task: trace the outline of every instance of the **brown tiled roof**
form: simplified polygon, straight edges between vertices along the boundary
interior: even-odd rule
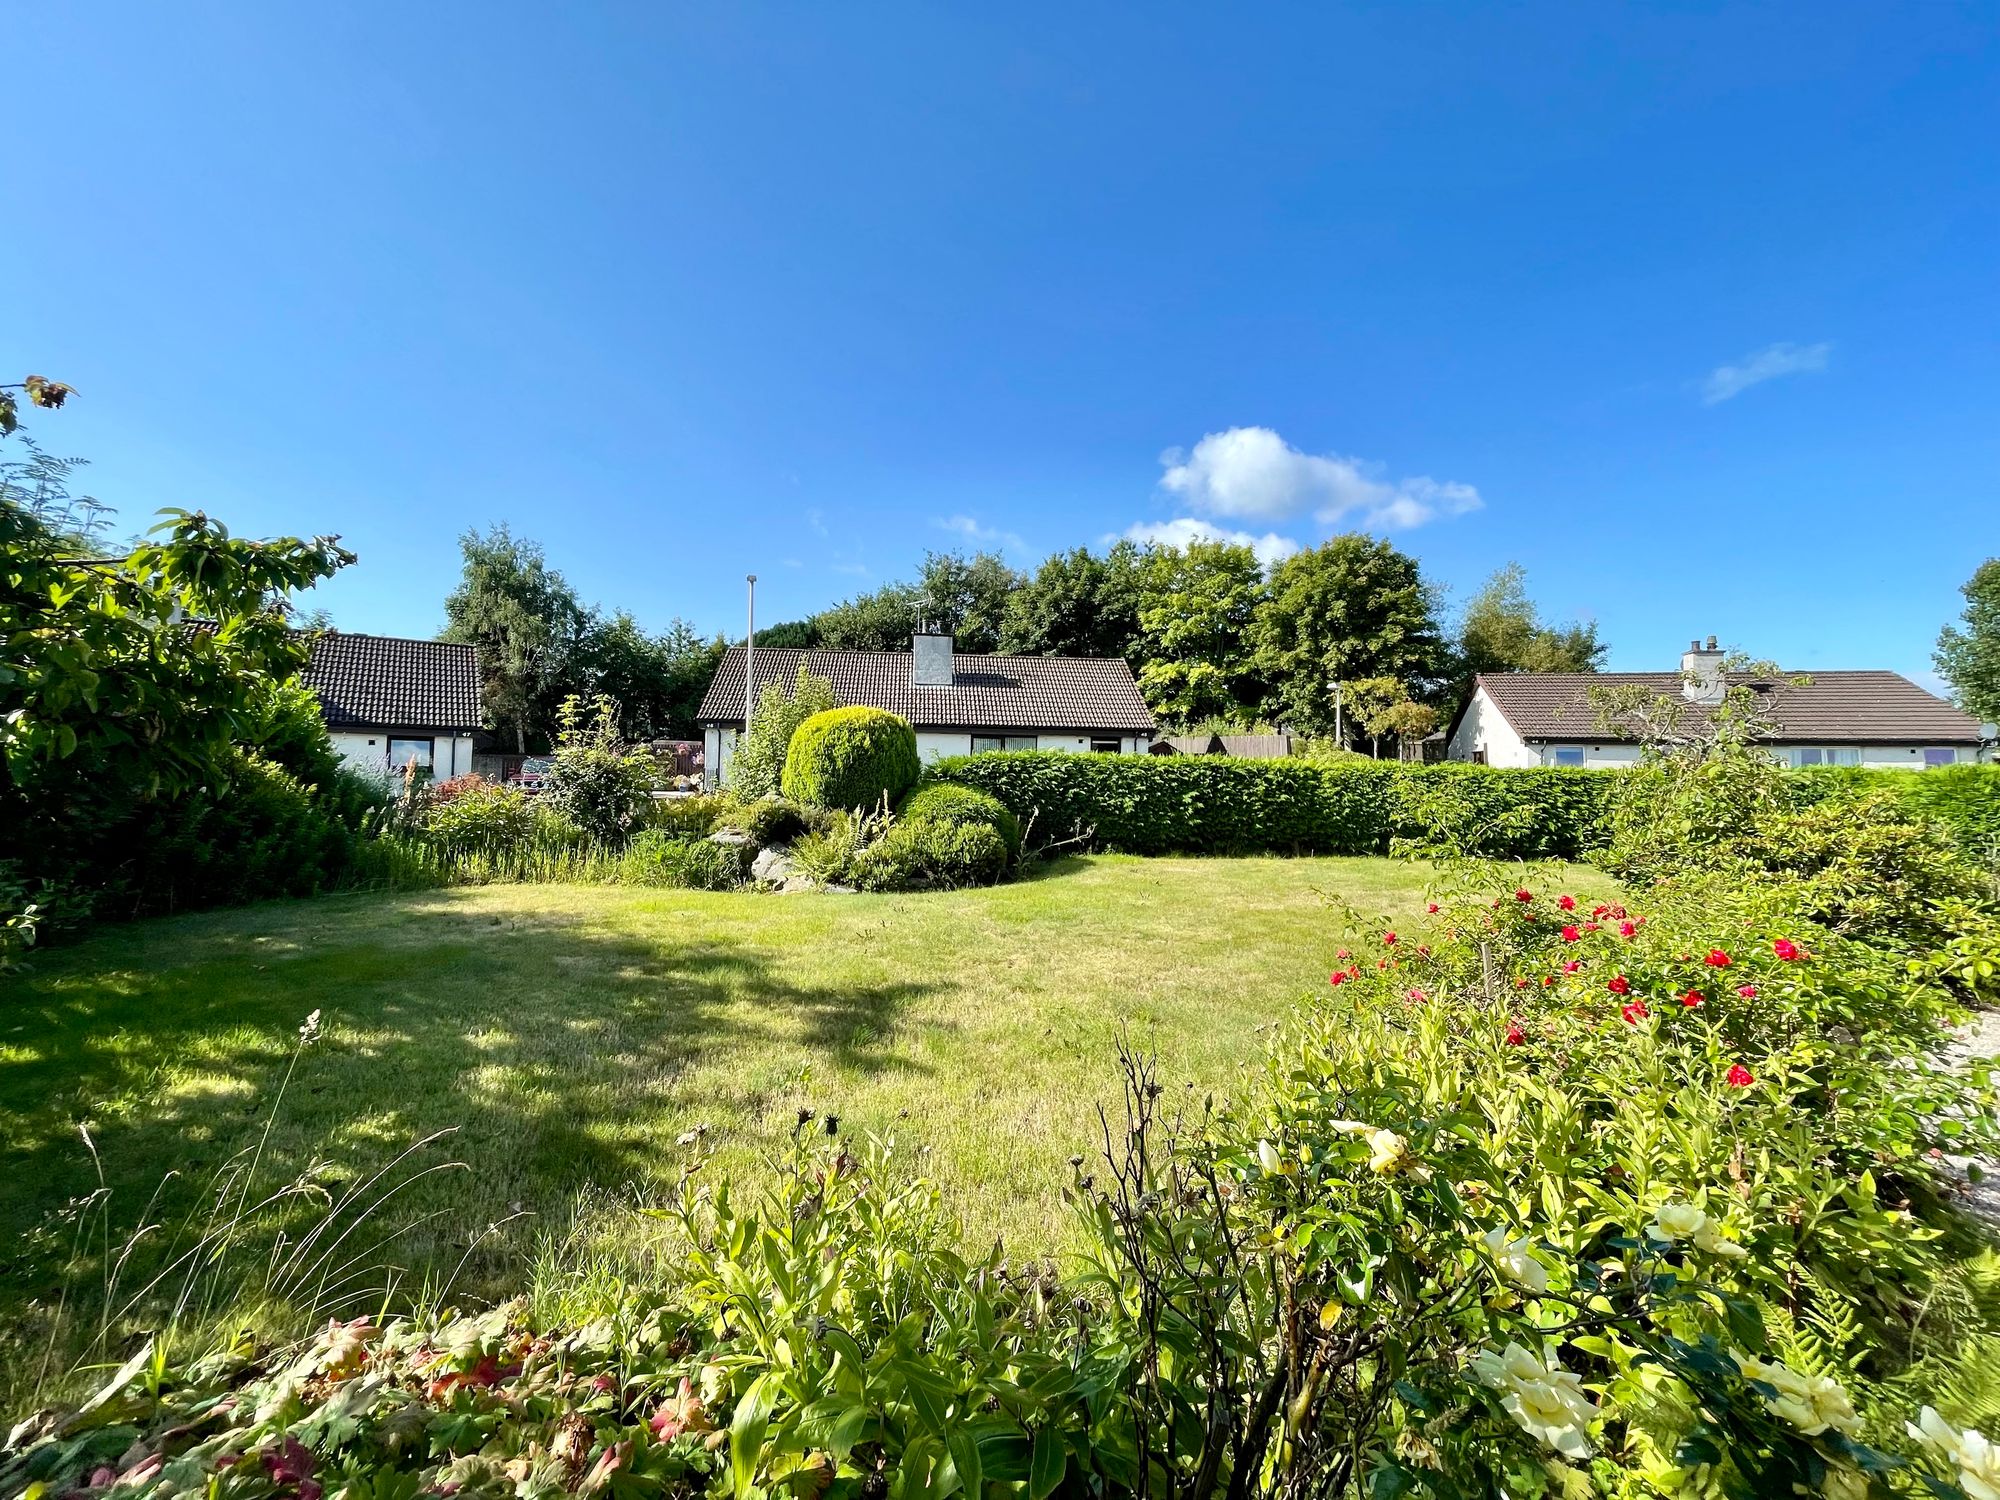
[[[1979,723],[1898,673],[1888,671],[1817,671],[1774,678],[1756,674],[1728,673],[1730,683],[1751,683],[1763,694],[1772,738],[1786,742],[1817,744],[1966,744],[1980,740]],[[1476,680],[1523,740],[1619,742],[1630,737],[1601,729],[1588,689],[1638,683],[1676,700],[1682,696],[1683,678],[1676,672],[1549,674],[1527,673],[1480,674]],[[1803,684],[1791,681],[1793,675],[1808,678]]]
[[[328,727],[424,728],[470,732],[482,724],[480,677],[473,645],[335,632],[324,632],[311,639],[309,662],[300,679],[319,696]]]
[[[837,704],[877,707],[903,716],[916,728],[1055,730],[1149,732],[1156,727],[1124,659],[959,654],[954,658],[955,680],[951,686],[913,686],[911,653],[762,647],[755,652],[756,689],[760,697],[767,684],[780,683],[790,688],[801,666],[831,682]],[[698,718],[705,723],[741,723],[744,698],[744,647],[728,649],[703,701]]]

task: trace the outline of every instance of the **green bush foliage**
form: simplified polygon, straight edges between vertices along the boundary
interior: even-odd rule
[[[1022,850],[1023,833],[1020,821],[998,798],[974,788],[947,782],[929,782],[920,786],[904,799],[897,811],[898,819],[905,824],[942,823],[958,826],[987,825],[999,832],[1006,845],[1009,861],[1018,858]]]
[[[936,819],[896,822],[881,839],[865,849],[856,860],[852,879],[862,889],[876,891],[952,889],[994,884],[1004,875],[1009,859],[1008,844],[999,829],[987,821],[958,822]]]
[[[1335,762],[1214,757],[1078,755],[1057,752],[1015,752],[940,760],[931,770],[932,779],[976,788],[997,797],[1044,842],[1080,840],[1090,846],[1141,854],[1278,852],[1360,855],[1386,853],[1398,837],[1443,837],[1451,830],[1434,825],[1411,790],[1437,784],[1454,789],[1454,814],[1491,825],[1511,816],[1513,825],[1484,852],[1507,857],[1575,857],[1603,842],[1610,793],[1620,772],[1555,768],[1511,770],[1452,765],[1419,766],[1345,758]]]
[[[470,776],[437,785],[422,816],[423,835],[436,848],[451,857],[476,853],[494,856],[524,846],[534,834],[537,817],[529,797],[518,788]]]
[[[2000,864],[2000,765],[1962,765],[1919,771],[1892,769],[1814,768],[1800,770],[1787,777],[1790,797],[1800,804],[1888,795],[1908,816],[1941,824],[1949,830],[1964,852],[1987,866]]]
[[[826,710],[803,721],[794,734],[785,759],[782,785],[785,798],[814,807],[841,810],[875,807],[886,798],[892,803],[917,782],[920,770],[914,733],[907,721],[882,710],[858,706]]]
[[[647,811],[647,826],[679,835],[690,836],[705,835],[715,829],[722,817],[736,806],[735,800],[724,793],[653,799]]]
[[[658,828],[640,831],[626,844],[620,867],[620,879],[629,884],[723,891],[741,884],[746,864],[744,847],[714,842],[704,837],[677,836]]]
[[[790,744],[796,729],[808,719],[835,706],[831,683],[801,667],[789,694],[780,684],[768,684],[753,711],[751,720],[729,763],[726,781],[730,790],[745,801],[778,796]]]
[[[749,801],[732,798],[726,800],[718,813],[717,826],[732,828],[744,833],[759,847],[786,846],[827,821],[828,815],[825,810],[778,797],[767,797]]]
[[[615,844],[640,823],[649,805],[654,769],[650,756],[625,744],[618,734],[616,705],[606,696],[587,703],[573,695],[561,704],[559,741],[540,797],[549,808],[596,840]]]

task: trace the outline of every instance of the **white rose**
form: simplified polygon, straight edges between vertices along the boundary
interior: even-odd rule
[[[1484,1241],[1491,1252],[1503,1277],[1537,1296],[1546,1290],[1548,1280],[1546,1268],[1530,1253],[1531,1242],[1529,1238],[1510,1239],[1505,1226],[1497,1226],[1484,1234]]]
[[[1568,1457],[1581,1460],[1590,1457],[1586,1429],[1598,1410],[1583,1389],[1580,1378],[1556,1365],[1550,1365],[1517,1343],[1510,1342],[1503,1352],[1483,1351],[1471,1362],[1477,1378],[1501,1394],[1502,1405],[1522,1429]]]
[[[1673,1243],[1693,1237],[1707,1227],[1710,1221],[1704,1212],[1688,1204],[1669,1203],[1659,1210],[1651,1228],[1657,1238]]]
[[[1917,1424],[1905,1424],[1911,1436],[1937,1450],[1952,1463],[1960,1486],[1972,1500],[2000,1500],[2000,1451],[1977,1429],[1956,1430],[1943,1420],[1933,1408],[1924,1406]]]
[[[1772,1387],[1776,1395],[1764,1397],[1766,1407],[1808,1436],[1818,1436],[1830,1428],[1845,1432],[1857,1425],[1859,1419],[1844,1389],[1830,1377],[1808,1375],[1794,1370],[1779,1361],[1766,1361],[1739,1356],[1739,1363],[1746,1378]]]
[[[1271,1175],[1278,1175],[1288,1171],[1288,1164],[1274,1145],[1267,1140],[1260,1140],[1257,1147],[1257,1158],[1264,1172]]]

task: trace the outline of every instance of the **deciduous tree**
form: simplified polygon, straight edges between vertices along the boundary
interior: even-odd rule
[[[1215,541],[1192,541],[1184,548],[1161,547],[1146,554],[1138,613],[1146,659],[1138,678],[1150,707],[1164,720],[1181,725],[1212,716],[1236,718],[1253,715],[1262,694],[1250,643],[1250,630],[1266,595],[1262,568],[1250,547]]]
[[[1465,606],[1458,645],[1458,674],[1465,685],[1477,673],[1515,671],[1589,673],[1599,670],[1608,648],[1598,639],[1595,622],[1577,622],[1560,628],[1543,625],[1526,593],[1526,572],[1518,563],[1509,563],[1495,572]]]
[[[1934,657],[1935,667],[1952,687],[1955,700],[1964,711],[1983,722],[2000,721],[2000,557],[1984,561],[1960,590],[1967,601],[1961,616],[1962,625],[1947,625],[1940,634]]]
[[[486,712],[495,729],[513,742],[517,754],[550,738],[560,701],[572,691],[571,676],[576,670],[591,616],[560,572],[549,566],[539,544],[514,536],[504,523],[484,533],[469,529],[460,538],[464,569],[460,584],[445,600],[447,623],[442,639],[470,643],[478,648]]]
[[[1134,543],[1121,540],[1101,557],[1082,547],[1051,555],[1010,597],[1001,633],[1000,650],[1011,654],[1125,658],[1137,670],[1143,664],[1139,618],[1144,555]]]

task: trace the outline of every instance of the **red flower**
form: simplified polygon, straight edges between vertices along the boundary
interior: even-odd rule
[[[1638,1021],[1647,1017],[1650,1013],[1643,1001],[1633,1001],[1621,1006],[1620,1014],[1626,1023],[1636,1025]]]
[[[309,1477],[315,1468],[314,1454],[295,1438],[287,1436],[277,1447],[264,1450],[260,1457],[263,1465],[274,1481],[281,1485],[300,1481]]]
[[[1795,943],[1788,939],[1779,938],[1773,942],[1772,947],[1775,956],[1782,961],[1791,962],[1801,957],[1801,952]]]
[[[1428,902],[1426,908],[1427,914],[1437,914],[1440,909],[1438,903],[1434,902]]]
[[[1729,1087],[1744,1088],[1753,1084],[1755,1079],[1748,1069],[1739,1063],[1731,1066],[1724,1078]]]
[[[1428,945],[1419,945],[1416,950],[1419,956],[1429,957],[1431,951]]]
[[[1348,949],[1343,948],[1337,951],[1336,959],[1344,961],[1350,958],[1350,953]]]
[[[1345,971],[1335,971],[1329,975],[1329,984],[1336,987],[1347,981],[1349,977]]]
[[[1594,918],[1600,918],[1607,914],[1610,910],[1609,906],[1602,904],[1598,904],[1592,908],[1591,915]]]
[[[1574,897],[1568,894],[1564,894],[1558,897],[1557,905],[1564,911],[1573,911],[1577,904]]]
[[[1633,922],[1628,920],[1620,923],[1618,929],[1620,936],[1628,939],[1634,936],[1636,928]]]
[[[1704,1003],[1704,998],[1697,990],[1690,990],[1681,997],[1681,1003],[1684,1008],[1695,1008]]]
[[[1574,925],[1562,927],[1560,936],[1565,943],[1573,943],[1580,940],[1580,933],[1578,928]]]
[[[1731,966],[1732,960],[1725,951],[1718,949],[1711,949],[1704,959],[1704,963],[1710,967],[1725,968]]]
[[[1361,976],[1361,972],[1358,962],[1351,965],[1347,972],[1350,979],[1359,979]]]
[[[1527,903],[1533,900],[1532,893],[1524,888],[1520,888],[1515,893],[1515,900],[1520,903]]]
[[[1384,933],[1383,940],[1384,944],[1392,946],[1397,942],[1397,934],[1393,931],[1389,931]]]
[[[1504,1037],[1505,1044],[1509,1046],[1521,1046],[1525,1041],[1525,1034],[1518,1022],[1510,1022]]]
[[[1554,985],[1557,981],[1555,975],[1546,975],[1542,981],[1543,987],[1549,987]]]
[[[1428,997],[1421,988],[1412,987],[1407,993],[1410,1000],[1420,1003],[1427,1003]]]
[[[1740,997],[1748,999],[1757,997],[1758,989],[1754,984],[1746,984],[1739,987],[1736,992]]]
[[[1611,993],[1622,995],[1629,993],[1631,986],[1626,976],[1618,974],[1609,981],[1607,986]]]
[[[1526,976],[1518,976],[1514,981],[1514,986],[1518,989],[1523,989],[1528,987],[1530,982]]]
[[[1601,924],[1596,921],[1591,921],[1583,924],[1583,930],[1593,932],[1600,930]]]
[[[1578,971],[1581,966],[1581,960],[1572,960],[1565,962],[1562,966],[1562,972],[1567,973],[1573,973]]]

